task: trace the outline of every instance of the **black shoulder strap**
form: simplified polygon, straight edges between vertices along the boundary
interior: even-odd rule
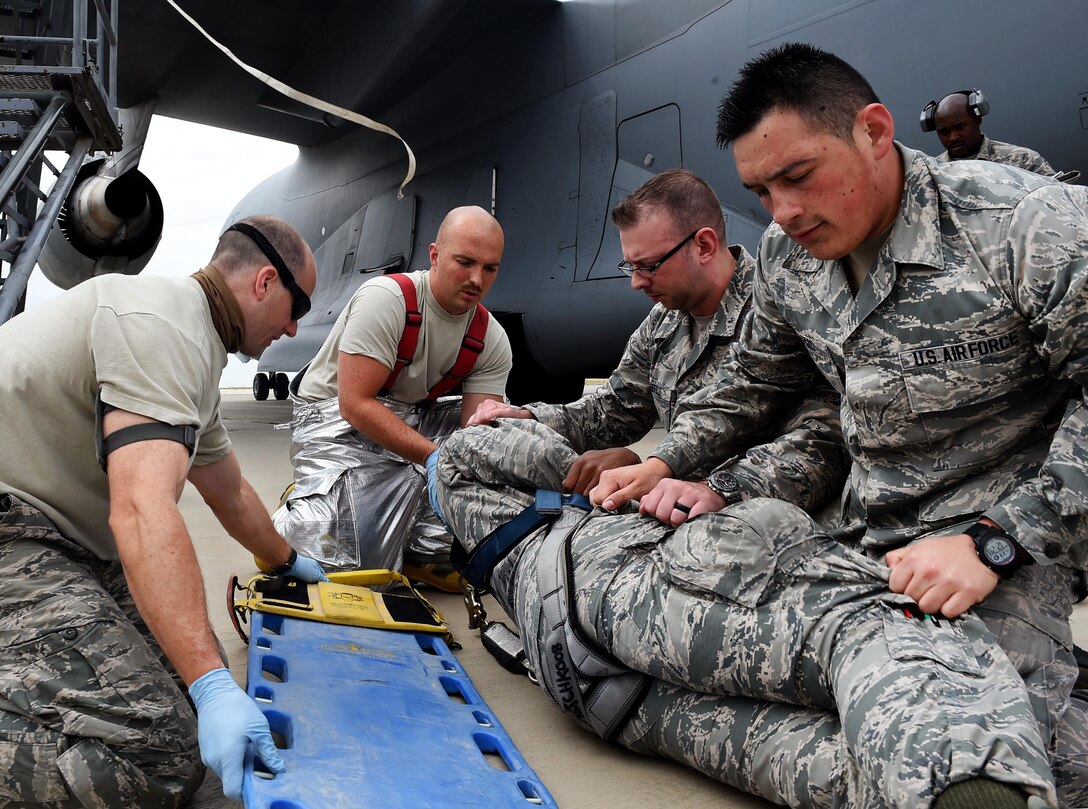
[[[103,402],[99,393],[96,400],[96,455],[100,466],[106,473],[108,455],[120,447],[136,442],[150,440],[173,440],[186,446],[190,458],[194,454],[196,445],[196,430],[192,425],[175,426],[156,421],[133,425],[115,431],[108,436],[103,436],[103,417],[107,412],[116,408]]]

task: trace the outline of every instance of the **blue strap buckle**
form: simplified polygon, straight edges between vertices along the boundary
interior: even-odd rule
[[[564,506],[571,506],[589,511],[592,507],[587,497],[580,494],[563,494],[557,491],[537,489],[535,502],[526,507],[516,518],[494,529],[469,555],[461,571],[463,578],[479,591],[486,592],[486,585],[493,567],[528,535],[559,516]]]
[[[585,510],[591,510],[592,506],[587,498],[581,494],[563,494],[557,491],[538,489],[536,493],[535,511],[542,516],[558,516],[564,506],[571,506]]]

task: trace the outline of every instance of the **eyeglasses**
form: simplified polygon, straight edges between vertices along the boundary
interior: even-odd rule
[[[618,270],[628,276],[632,276],[636,273],[651,277],[668,260],[697,235],[699,228],[690,234],[658,260],[646,267],[637,267],[628,261],[621,261],[617,266]]]
[[[240,222],[228,227],[227,232],[234,231],[241,233],[251,239],[258,247],[276,270],[283,285],[288,291],[292,298],[291,320],[298,321],[310,311],[311,301],[309,297],[300,287],[278,252],[263,234],[256,228],[248,224]]]

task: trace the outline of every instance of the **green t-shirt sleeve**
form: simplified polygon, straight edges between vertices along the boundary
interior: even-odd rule
[[[100,306],[95,313],[91,328],[91,349],[102,398],[107,404],[175,426],[193,425],[198,431],[198,458],[203,464],[227,455],[231,446],[219,416],[218,372],[210,367],[206,351],[172,324],[155,314],[131,313],[119,315],[110,307]]]
[[[346,319],[340,346],[340,352],[369,357],[381,363],[387,368],[392,369],[396,360],[397,349],[403,330],[406,310],[404,300],[400,293],[389,288],[383,284],[371,283],[366,286],[349,302],[350,310]]]

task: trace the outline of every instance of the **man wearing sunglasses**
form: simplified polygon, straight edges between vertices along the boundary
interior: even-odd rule
[[[558,405],[538,403],[519,408],[499,402],[483,402],[469,424],[489,423],[499,418],[534,418],[561,434],[579,454],[564,480],[565,490],[585,494],[596,485],[602,471],[640,462],[639,456],[624,447],[643,438],[659,422],[668,430],[686,398],[715,380],[715,369],[723,363],[751,305],[754,261],[741,245],[727,246],[724,221],[718,197],[706,182],[685,169],[671,169],[654,176],[617,205],[610,215],[619,232],[624,259],[617,268],[630,277],[633,290],[640,290],[656,304],[629,341],[618,367],[605,384],[572,404]],[[757,441],[744,457],[721,458],[709,446],[691,479],[709,479],[709,486],[690,484],[667,505],[672,514],[659,515],[664,522],[676,522],[701,498],[716,508],[754,496],[772,496],[814,511],[840,492],[845,479],[846,461],[833,394],[829,388],[808,398],[763,433],[766,444]]]
[[[209,623],[200,569],[176,502],[186,479],[194,485],[231,537],[279,571],[311,582],[324,577],[319,564],[291,550],[241,471],[220,416],[219,380],[230,352],[259,356],[277,337],[294,334],[316,283],[315,260],[298,231],[275,217],[257,216],[241,221],[224,232],[207,267],[188,278],[99,276],[0,326],[0,397],[9,404],[0,427],[0,593],[0,748],[5,751],[0,796],[19,805],[180,807],[203,780],[202,760],[220,775],[226,795],[240,799],[244,753],[251,742],[269,770],[283,769],[264,716],[231,678]]]
[[[444,580],[452,538],[434,516],[422,493],[425,481],[420,469],[446,435],[461,426],[483,400],[502,400],[512,362],[510,343],[500,324],[479,306],[497,277],[505,240],[498,221],[481,207],[467,206],[453,209],[445,217],[429,250],[430,269],[368,280],[354,293],[296,387],[292,458],[296,481],[273,518],[277,527],[295,548],[308,552],[329,569],[402,568],[413,578],[447,589],[456,589],[455,579]],[[417,329],[414,347],[405,343],[408,321]]]

